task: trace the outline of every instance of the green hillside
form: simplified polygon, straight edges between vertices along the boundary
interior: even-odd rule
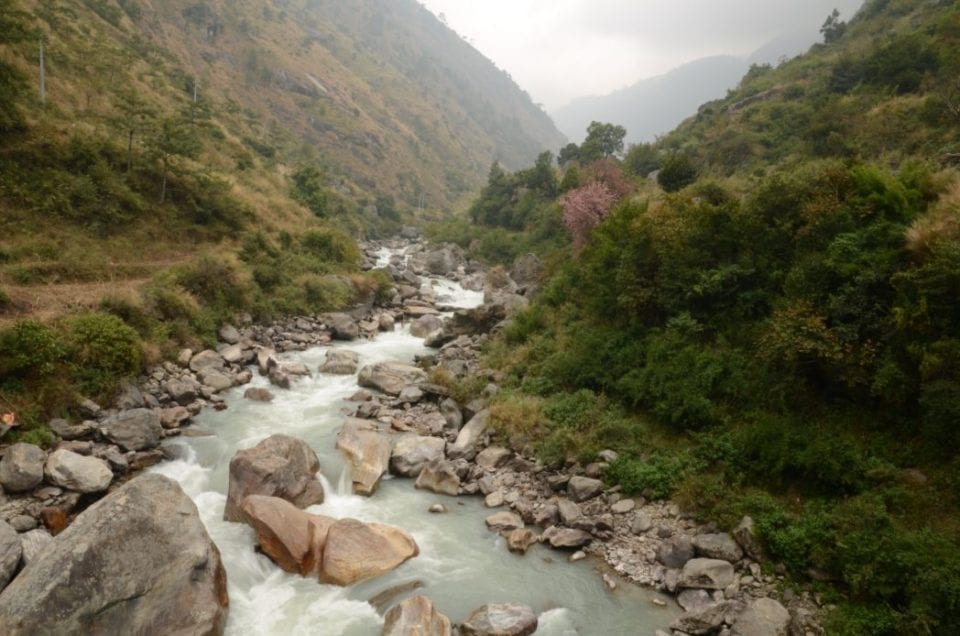
[[[505,262],[533,248],[546,261],[547,279],[538,297],[487,350],[487,363],[508,375],[492,416],[506,439],[550,462],[593,461],[603,447],[621,452],[605,476],[627,492],[675,500],[729,530],[747,513],[755,518],[772,560],[789,572],[784,586],[821,593],[831,634],[943,634],[960,632],[960,379],[960,176],[956,167],[960,129],[957,105],[960,10],[953,1],[873,0],[849,23],[825,27],[826,43],[776,69],[755,67],[726,99],[704,105],[696,116],[654,145],[633,146],[620,157],[616,127],[597,126],[583,145],[563,148],[563,171],[554,173],[546,162],[513,174],[494,168],[469,220],[437,226],[436,235],[461,241],[489,259]]]

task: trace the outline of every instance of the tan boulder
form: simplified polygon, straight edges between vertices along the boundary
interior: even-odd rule
[[[373,421],[347,417],[337,438],[336,447],[349,463],[354,494],[368,496],[373,494],[381,477],[388,470],[392,447],[388,438],[379,432]]]
[[[385,623],[380,636],[450,636],[452,632],[451,622],[446,616],[438,612],[429,599],[423,596],[418,596],[406,600],[390,609],[385,616]]]
[[[337,521],[329,527],[318,578],[321,582],[344,586],[363,580],[382,575],[394,569],[409,559],[419,554],[419,549],[413,538],[401,529],[376,523],[367,524],[354,519],[346,518]]]
[[[243,500],[241,507],[247,522],[257,532],[257,541],[262,551],[282,569],[295,574],[307,575],[316,571],[321,557],[329,528],[335,523],[336,519],[318,515],[309,514],[281,498],[259,495],[250,495]]]

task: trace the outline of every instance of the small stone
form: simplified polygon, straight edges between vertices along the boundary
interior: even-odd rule
[[[448,509],[443,504],[439,503],[432,504],[429,509],[429,512],[435,514],[440,514],[448,512]]]
[[[625,514],[630,512],[635,509],[636,505],[635,501],[631,499],[623,499],[618,501],[611,506],[611,511],[615,514]]]
[[[569,562],[576,562],[585,559],[587,556],[585,552],[580,549],[572,554],[569,558]]]

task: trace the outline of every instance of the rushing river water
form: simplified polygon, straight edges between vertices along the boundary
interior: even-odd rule
[[[487,530],[482,520],[494,511],[484,508],[481,497],[448,497],[414,489],[413,480],[384,478],[373,498],[350,495],[343,473],[344,465],[335,448],[336,435],[351,403],[344,401],[357,390],[356,377],[316,374],[327,349],[319,348],[283,356],[305,362],[315,375],[296,382],[291,390],[273,389],[277,399],[268,404],[242,399],[243,386],[225,394],[228,411],[207,410],[196,418],[196,427],[210,432],[211,436],[179,438],[168,443],[177,446],[181,458],[152,469],[177,480],[197,505],[207,529],[220,550],[226,567],[231,607],[226,633],[238,635],[285,635],[376,636],[382,627],[382,616],[367,601],[379,593],[402,584],[419,581],[423,587],[397,597],[391,603],[422,593],[455,623],[464,620],[472,610],[488,602],[521,602],[531,606],[540,618],[539,636],[588,636],[651,635],[674,619],[678,611],[653,606],[654,593],[625,583],[610,592],[589,560],[569,564],[566,554],[535,545],[523,556],[510,554],[500,536]],[[318,454],[325,483],[326,501],[307,510],[334,517],[348,517],[394,525],[408,531],[420,546],[420,555],[383,577],[342,588],[284,572],[255,550],[255,532],[245,524],[222,521],[228,481],[228,463],[238,449],[249,448],[276,432],[304,439]],[[358,352],[362,365],[385,360],[411,361],[415,355],[429,351],[401,325],[392,333],[381,334],[376,340],[335,345]],[[464,307],[479,305],[482,294],[468,291],[446,281],[435,282],[439,304]],[[445,514],[429,514],[428,507],[439,501],[450,510]],[[251,386],[268,386],[266,379],[256,375]]]

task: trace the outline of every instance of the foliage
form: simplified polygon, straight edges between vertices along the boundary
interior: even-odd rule
[[[658,184],[667,192],[676,192],[691,184],[696,180],[697,174],[696,168],[691,160],[686,154],[680,153],[674,153],[664,159],[657,177]]]
[[[293,174],[293,197],[302,203],[318,217],[322,218],[329,215],[329,194],[326,188],[324,175],[316,166],[303,166]]]
[[[593,230],[609,213],[612,206],[616,201],[616,195],[603,183],[593,181],[587,185],[564,195],[562,202],[564,210],[564,222],[572,235],[575,248],[579,250],[587,243]]]
[[[79,389],[85,394],[97,397],[110,395],[118,386],[120,381],[135,375],[141,370],[142,356],[139,334],[116,316],[100,313],[90,313],[69,319],[67,323],[67,349],[73,376]]]

